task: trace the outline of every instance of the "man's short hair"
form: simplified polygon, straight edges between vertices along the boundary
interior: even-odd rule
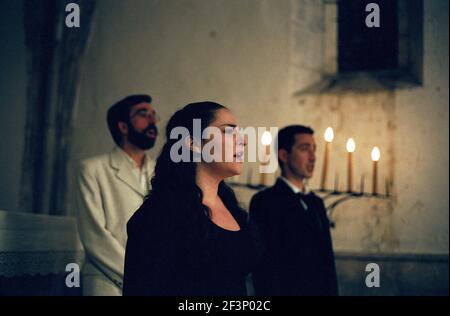
[[[298,125],[291,125],[281,129],[278,133],[276,141],[278,146],[278,150],[283,149],[290,153],[295,142],[295,135],[301,134],[305,134],[314,135],[314,130],[308,126]],[[279,158],[278,160],[280,168],[283,168],[283,163]]]
[[[118,122],[122,122],[129,123],[131,118],[129,117],[131,108],[135,105],[143,102],[150,103],[152,102],[152,97],[149,95],[132,95],[128,96],[114,104],[108,109],[107,116],[107,122],[109,130],[114,141],[119,147],[121,144],[122,135],[118,127]]]

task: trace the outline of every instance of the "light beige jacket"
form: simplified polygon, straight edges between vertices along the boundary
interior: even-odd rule
[[[132,165],[120,148],[116,147],[111,153],[98,156],[84,160],[79,165],[77,192],[77,207],[79,231],[86,255],[86,263],[83,269],[83,273],[93,275],[100,273],[104,274],[117,287],[122,289],[126,240],[127,240],[126,225],[128,220],[142,203],[147,192],[143,190],[137,178],[133,173]],[[149,175],[153,175],[154,163],[147,155],[147,162],[145,166]]]

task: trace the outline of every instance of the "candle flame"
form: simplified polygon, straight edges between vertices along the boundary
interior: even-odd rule
[[[375,146],[372,151],[371,154],[372,161],[379,161],[380,157],[380,151],[378,147],[376,146]]]
[[[349,138],[346,144],[346,148],[348,152],[353,153],[355,151],[356,147],[355,140],[354,142],[353,138]]]
[[[325,132],[324,135],[325,141],[331,143],[333,141],[334,137],[334,133],[332,128],[330,127],[328,127]]]
[[[270,132],[269,131],[265,131],[262,135],[261,139],[261,143],[266,146],[270,145],[272,141],[272,136]]]

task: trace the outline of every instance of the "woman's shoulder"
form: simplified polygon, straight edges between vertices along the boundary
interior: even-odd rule
[[[147,230],[151,227],[156,226],[162,222],[164,222],[168,216],[168,209],[164,207],[154,199],[150,197],[145,199],[141,205],[130,218],[127,224],[127,229],[128,231],[144,229]]]

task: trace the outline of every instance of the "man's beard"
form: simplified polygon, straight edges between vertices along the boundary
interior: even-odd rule
[[[140,132],[136,131],[130,123],[128,127],[129,130],[128,139],[130,143],[143,150],[147,150],[152,148],[154,146],[156,139],[157,133],[157,128],[154,124],[150,124],[144,131]],[[155,134],[154,138],[148,137],[147,132],[151,130],[153,130]]]

